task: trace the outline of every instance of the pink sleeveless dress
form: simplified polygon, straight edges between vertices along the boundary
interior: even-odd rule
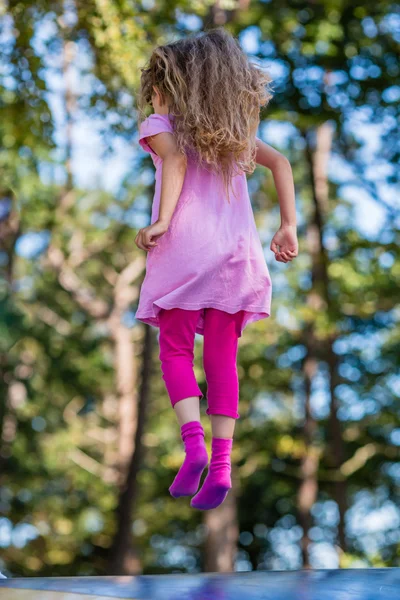
[[[177,307],[189,310],[201,309],[195,333],[204,335],[204,308],[211,307],[233,314],[239,311],[244,311],[238,336],[240,337],[247,324],[270,316],[272,284],[256,225],[248,192],[246,174],[235,175],[233,182],[236,198],[232,194],[230,205],[225,195],[221,177],[202,167],[198,168],[193,159],[189,157],[183,187],[167,232],[157,240],[158,244],[147,252],[145,276],[141,287],[136,319],[159,328],[158,314],[162,308],[169,309]],[[146,137],[162,132],[173,132],[173,119],[171,115],[152,114],[140,124],[139,133],[139,143],[144,150],[150,153],[155,167],[155,190],[152,207],[151,224],[157,220],[159,210],[163,161],[146,142]]]

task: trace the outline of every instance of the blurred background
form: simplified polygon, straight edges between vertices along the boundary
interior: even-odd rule
[[[0,0],[0,311],[0,570],[9,576],[63,576],[279,569],[400,566],[400,382],[399,141],[399,6],[387,1],[296,1],[78,0],[25,2]],[[155,46],[215,25],[222,25],[235,35],[250,58],[268,69],[274,80],[274,98],[262,114],[258,135],[289,158],[295,175],[300,253],[292,263],[276,263],[268,245],[279,224],[279,208],[271,173],[259,166],[248,181],[256,222],[273,282],[272,317],[250,325],[240,340],[238,359],[241,395],[233,455],[233,490],[220,508],[203,513],[190,508],[188,499],[173,500],[167,491],[184,457],[179,428],[161,377],[156,330],[134,319],[147,255],[133,243],[138,229],[149,224],[154,180],[153,164],[137,143],[136,97],[140,73]],[[207,392],[202,363],[202,336],[196,335],[195,368],[200,387]],[[210,425],[202,399],[202,418],[210,444]]]

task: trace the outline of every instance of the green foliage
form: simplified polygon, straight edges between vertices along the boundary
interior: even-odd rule
[[[383,200],[382,188],[393,190],[399,172],[394,167],[398,158],[397,109],[387,92],[398,72],[398,39],[390,25],[391,5],[386,2],[349,3],[333,1],[321,3],[253,1],[245,11],[230,3],[222,6],[230,30],[238,36],[253,27],[259,41],[255,55],[285,73],[276,83],[274,98],[262,121],[292,124],[293,130],[286,150],[294,169],[299,211],[300,255],[292,265],[272,264],[268,250],[270,238],[279,221],[273,180],[258,168],[251,178],[252,202],[274,284],[273,315],[267,320],[251,324],[240,342],[238,362],[241,395],[233,458],[238,495],[239,553],[249,568],[292,568],[300,565],[297,493],[301,477],[300,465],[306,449],[303,428],[305,332],[311,324],[321,349],[312,400],[321,454],[318,470],[319,496],[312,513],[314,542],[337,543],[337,522],[329,518],[336,481],[347,481],[347,551],[340,555],[340,565],[399,566],[399,546],[394,529],[383,529],[377,536],[350,526],[356,510],[365,515],[399,501],[398,441],[399,421],[399,233],[394,208]],[[55,142],[56,117],[49,104],[51,58],[61,79],[62,54],[68,41],[74,43],[76,68],[83,83],[74,108],[102,121],[102,142],[109,144],[116,134],[132,139],[135,129],[135,95],[141,71],[153,46],[186,34],[184,14],[209,23],[213,3],[180,1],[152,4],[97,0],[84,3],[20,2],[1,7],[1,31],[6,34],[4,61],[10,77],[0,76],[1,271],[0,292],[0,522],[13,533],[3,546],[0,569],[18,576],[94,575],[108,573],[108,552],[115,534],[118,499],[119,395],[114,332],[109,316],[116,307],[116,282],[123,271],[142,256],[133,243],[140,220],[147,217],[152,189],[140,178],[149,159],[139,154],[140,166],[115,195],[103,190],[68,189],[66,150]],[[133,510],[132,541],[144,573],[200,570],[206,532],[202,515],[191,510],[187,499],[173,500],[167,490],[183,458],[179,430],[161,378],[157,348],[153,349],[150,403],[143,441],[145,453],[138,475],[139,494]],[[326,120],[335,123],[333,157],[346,163],[357,191],[366,190],[386,214],[382,229],[369,237],[358,228],[354,205],[343,196],[340,179],[332,171],[323,235],[326,243],[330,302],[318,310],[306,303],[312,284],[306,232],[313,205],[305,142]],[[337,468],[329,444],[329,418],[326,343],[331,340],[340,365],[336,389],[345,461]],[[118,319],[130,334],[138,369],[142,362],[143,325],[133,320],[141,276],[130,282],[128,300]],[[368,158],[352,124],[359,112],[365,111],[367,122],[382,125],[381,146]],[[23,257],[19,245],[30,234],[38,235],[42,244],[37,252]],[[206,388],[201,365],[201,342],[197,340],[195,369],[201,387]],[[35,31],[42,31],[44,51],[34,44]],[[203,400],[202,417],[210,440],[210,429]],[[375,165],[377,178],[369,175]]]

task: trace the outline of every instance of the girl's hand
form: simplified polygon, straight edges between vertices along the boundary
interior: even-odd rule
[[[275,254],[275,258],[277,261],[286,263],[294,258],[298,255],[298,251],[297,230],[295,225],[286,225],[285,226],[281,226],[274,236],[271,242],[270,248]]]
[[[140,229],[135,239],[135,242],[138,247],[139,248],[147,251],[158,244],[154,241],[163,235],[168,229],[168,225],[160,221],[156,221],[156,222],[144,228]]]

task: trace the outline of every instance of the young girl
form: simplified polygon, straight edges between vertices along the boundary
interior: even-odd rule
[[[270,245],[277,261],[288,263],[298,254],[293,176],[289,162],[285,157],[256,137],[260,108],[270,100],[269,76],[249,61],[235,38],[222,28],[216,28],[204,33],[196,34],[155,49],[146,68],[142,70],[139,109],[142,116],[147,105],[152,105],[154,113],[144,119],[140,116],[139,143],[151,156],[156,169],[156,179],[150,226],[140,229],[135,239],[136,246],[148,252],[146,260],[146,274],[142,285],[136,318],[159,328],[159,341],[162,376],[181,429],[181,435],[185,450],[185,459],[169,490],[173,497],[191,496],[197,492],[202,473],[208,462],[199,405],[203,395],[193,371],[195,333],[203,335],[203,363],[207,384],[207,410],[212,426],[211,460],[203,485],[191,501],[191,506],[203,510],[215,508],[223,502],[231,486],[231,452],[235,423],[238,418],[239,385],[236,361],[238,342],[246,325],[270,316],[271,282],[248,193],[246,174],[253,172],[257,163],[272,170],[280,203],[281,225]]]

